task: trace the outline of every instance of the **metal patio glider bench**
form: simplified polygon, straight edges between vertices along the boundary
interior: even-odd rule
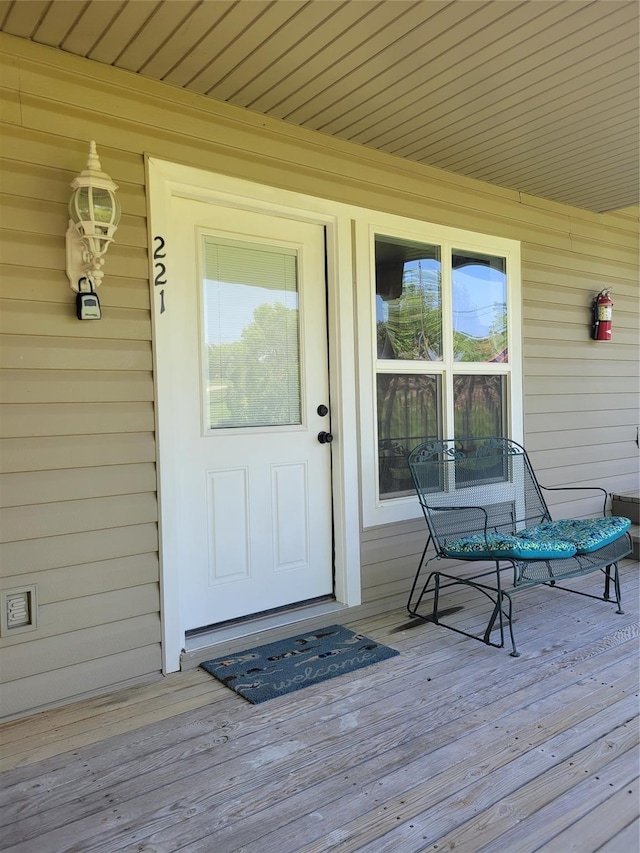
[[[513,657],[518,657],[513,630],[513,596],[515,592],[543,584],[550,586],[598,570],[604,573],[604,600],[609,601],[612,585],[618,613],[622,613],[618,561],[631,553],[630,520],[622,517],[605,517],[607,492],[599,487],[574,487],[581,490],[600,491],[604,496],[603,518],[553,520],[526,452],[517,442],[501,437],[427,441],[413,449],[408,457],[408,465],[427,523],[429,534],[408,599],[408,611],[411,616],[430,621],[499,648],[504,647],[505,629],[508,625]],[[486,596],[492,603],[491,615],[483,634],[473,634],[440,620],[440,594],[444,589],[460,585],[470,587]],[[432,562],[445,559],[478,563],[478,573],[468,574],[432,569]],[[428,592],[433,592],[431,612],[421,610]],[[491,633],[499,627],[500,642],[491,642]],[[427,559],[430,544],[436,553]],[[593,598],[601,597],[570,589]]]

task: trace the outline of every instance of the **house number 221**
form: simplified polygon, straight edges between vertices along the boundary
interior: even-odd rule
[[[160,314],[165,313],[165,292],[164,288],[167,284],[166,277],[166,267],[162,260],[166,259],[165,246],[165,239],[158,235],[153,237],[153,242],[157,244],[154,249],[153,253],[154,267],[154,287],[158,287],[163,288],[159,291],[160,299]]]

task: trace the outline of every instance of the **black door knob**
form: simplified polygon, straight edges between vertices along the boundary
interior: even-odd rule
[[[321,443],[331,443],[333,440],[333,435],[328,432],[322,431],[318,433],[318,441]]]

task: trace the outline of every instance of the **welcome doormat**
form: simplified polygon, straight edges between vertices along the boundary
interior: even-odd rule
[[[371,665],[399,654],[397,650],[381,645],[370,639],[338,625],[328,627],[257,647],[232,655],[203,662],[199,665],[222,683],[253,704],[257,704],[300,689]]]

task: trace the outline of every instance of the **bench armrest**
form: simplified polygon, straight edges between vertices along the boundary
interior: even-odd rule
[[[603,508],[602,513],[603,517],[606,517],[606,505],[608,494],[605,488],[599,487],[575,487],[571,486],[563,487],[547,487],[539,484],[541,489],[545,491],[573,491],[577,490],[584,491],[599,491],[604,495],[603,502]]]
[[[473,505],[468,506],[458,506],[428,507],[426,511],[427,517],[436,513],[447,512],[471,512],[476,513],[480,516],[485,538],[488,536],[488,511],[483,507]]]

